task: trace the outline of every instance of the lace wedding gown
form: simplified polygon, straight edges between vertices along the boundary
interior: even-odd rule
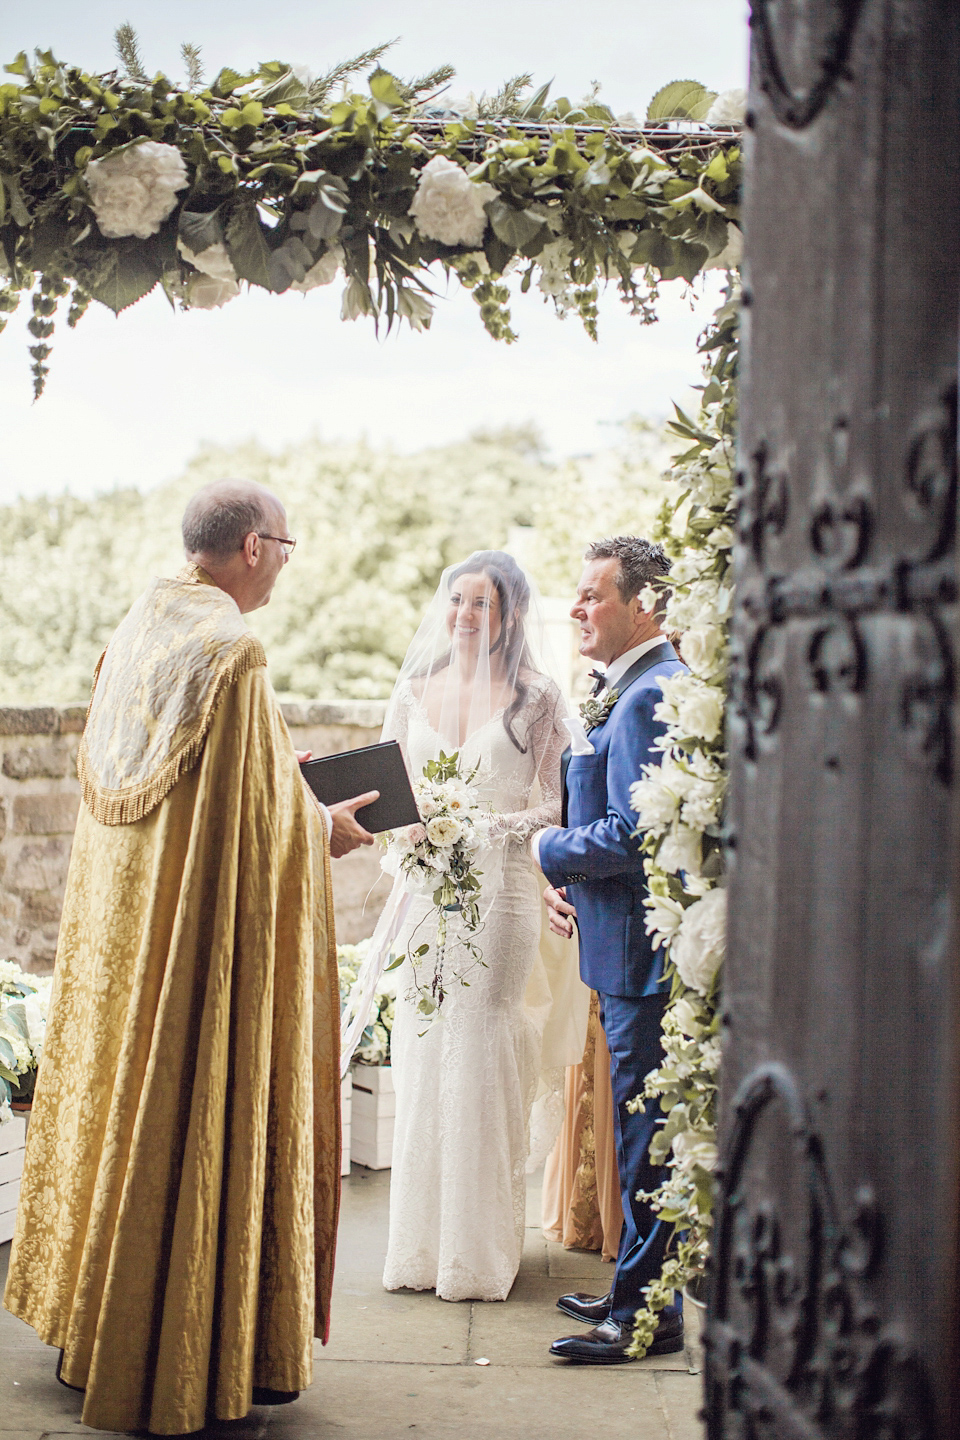
[[[454,982],[447,991],[439,1018],[428,1026],[407,997],[412,975],[409,959],[398,972],[397,1001],[391,1048],[397,1103],[391,1179],[389,1236],[383,1283],[386,1289],[434,1289],[441,1299],[505,1300],[519,1269],[525,1223],[525,1168],[530,1110],[539,1076],[540,1033],[524,1009],[524,992],[536,958],[541,925],[540,888],[527,841],[538,828],[560,822],[560,755],[569,739],[561,726],[562,702],[554,683],[538,674],[512,726],[527,753],[511,742],[500,711],[465,741],[460,751],[466,772],[480,761],[475,782],[484,801],[500,814],[495,826],[502,832],[490,850],[477,856],[477,868],[483,872],[481,906],[487,917],[477,940],[485,963],[468,971],[469,988]],[[408,684],[395,727],[412,776],[437,754],[438,737]],[[398,954],[419,922],[427,917],[413,944],[431,941],[431,953],[423,957],[423,974],[431,974],[435,921],[428,898],[414,900],[395,947]],[[541,803],[527,808],[538,777]]]

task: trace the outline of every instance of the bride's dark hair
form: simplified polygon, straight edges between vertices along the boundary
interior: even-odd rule
[[[500,599],[501,629],[497,640],[490,648],[490,654],[501,652],[507,674],[514,679],[514,696],[504,712],[503,722],[507,735],[519,751],[525,754],[527,747],[521,743],[513,727],[513,722],[525,703],[529,689],[524,679],[524,670],[529,674],[534,668],[526,641],[524,622],[530,603],[530,587],[522,570],[513,557],[502,551],[489,550],[474,553],[452,571],[448,583],[449,588],[464,575],[483,574],[493,583]],[[451,663],[449,654],[443,664]]]

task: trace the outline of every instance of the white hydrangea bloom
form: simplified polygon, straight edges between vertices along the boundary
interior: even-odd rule
[[[144,239],[158,232],[163,222],[175,208],[179,191],[187,187],[189,180],[183,157],[175,146],[148,140],[89,162],[86,168],[85,177],[97,223],[104,238],[132,236]]]
[[[719,94],[712,104],[705,117],[705,124],[720,126],[743,125],[745,118],[748,98],[746,89],[741,88],[732,88]]]
[[[435,156],[421,171],[417,189],[409,211],[422,235],[450,246],[469,246],[476,248],[482,245],[488,218],[484,209],[486,203],[496,197],[496,188],[485,182],[473,182],[459,165],[443,156]]]
[[[726,932],[726,891],[716,887],[694,903],[686,910],[678,932],[672,941],[670,955],[685,986],[707,996],[724,956]]]

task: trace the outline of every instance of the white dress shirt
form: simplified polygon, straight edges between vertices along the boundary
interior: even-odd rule
[[[642,656],[665,642],[668,638],[660,631],[655,636],[624,652],[605,667],[604,673],[605,689],[615,689],[618,682],[626,673]],[[546,827],[532,835],[530,843],[532,856],[535,864],[540,868],[539,849],[540,839],[547,829],[560,827]]]

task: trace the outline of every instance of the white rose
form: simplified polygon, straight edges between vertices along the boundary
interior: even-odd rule
[[[289,290],[305,293],[314,288],[332,283],[344,258],[343,248],[338,244],[332,247],[307,271],[302,280],[292,280]]]
[[[236,273],[225,244],[219,241],[209,246],[199,253],[195,253],[180,240],[178,240],[178,249],[186,261],[198,271],[217,280],[228,281],[237,281]]]
[[[724,694],[716,687],[700,683],[697,688],[681,698],[677,704],[678,725],[685,735],[695,736],[710,741],[716,738],[722,726],[724,711]]]
[[[708,994],[724,956],[726,919],[726,892],[716,887],[691,905],[686,911],[679,929],[671,944],[670,956],[684,984],[704,996]]]
[[[699,832],[692,830],[682,824],[677,826],[665,836],[657,853],[657,863],[661,869],[667,873],[684,872],[698,876],[701,863],[701,840]]]
[[[451,815],[437,815],[428,821],[426,827],[427,838],[431,844],[439,848],[444,848],[454,845],[460,838],[463,832],[463,828],[458,820]]]
[[[179,150],[174,146],[154,141],[145,141],[88,163],[85,176],[94,213],[102,235],[107,238],[119,238],[132,235],[144,239],[158,232],[163,222],[177,206],[177,193],[189,184],[187,169]]]
[[[484,204],[496,197],[497,191],[490,183],[474,183],[459,165],[445,157],[437,155],[421,171],[417,189],[409,211],[422,235],[450,246],[481,247],[488,220]]]
[[[734,88],[720,93],[713,102],[705,117],[705,124],[719,126],[738,126],[744,123],[748,98],[746,89]]]
[[[218,279],[210,275],[198,273],[190,278],[184,292],[184,302],[187,307],[193,309],[218,309],[240,294],[240,286],[236,280]]]
[[[422,819],[426,820],[435,815],[438,808],[438,804],[434,797],[428,793],[422,793],[418,795],[417,802],[418,809]]]
[[[697,676],[707,677],[713,675],[719,667],[723,654],[724,634],[717,625],[702,624],[693,627],[682,635],[681,650],[684,661]]]
[[[680,1031],[689,1038],[695,1039],[699,1037],[703,1028],[695,1008],[688,998],[681,996],[670,1008],[669,1012]]]

